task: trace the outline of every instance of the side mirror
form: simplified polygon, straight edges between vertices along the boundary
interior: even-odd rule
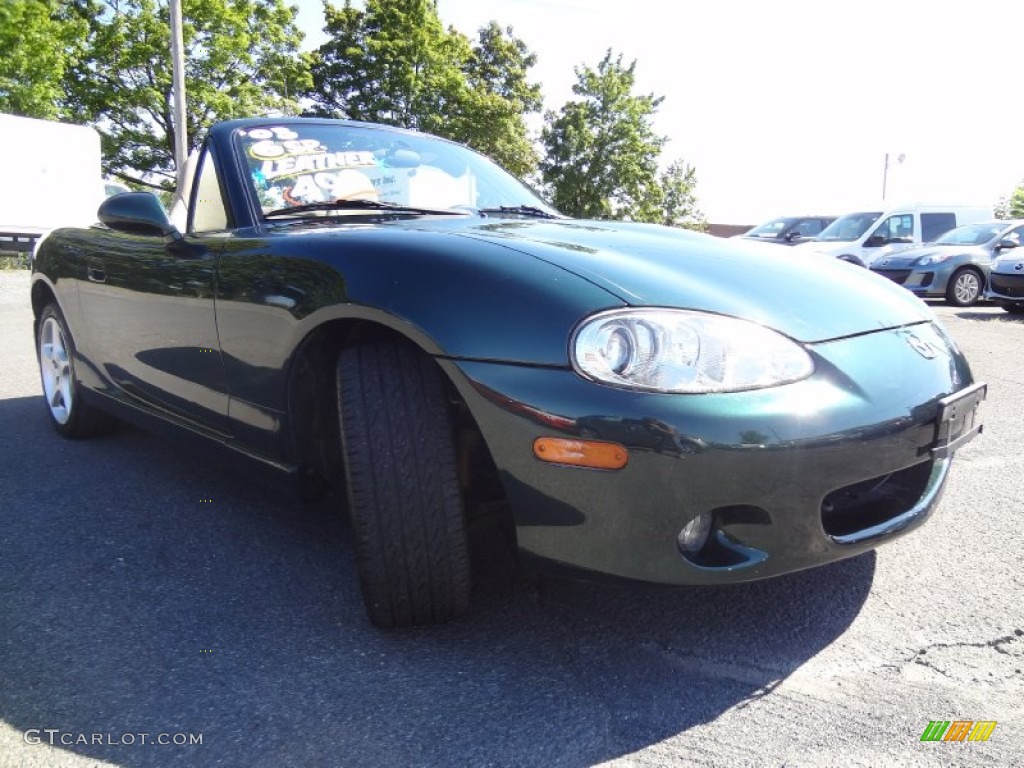
[[[887,239],[882,235],[878,234],[874,234],[865,241],[864,246],[867,247],[879,247],[887,244]]]
[[[158,235],[174,241],[181,240],[183,236],[170,221],[157,197],[150,192],[129,192],[111,196],[103,201],[98,210],[98,217],[101,223],[113,230],[122,232],[147,235]]]
[[[784,235],[785,242],[791,242],[803,238],[799,231],[795,230],[791,230]]]
[[[1015,241],[1008,239],[1001,239],[995,246],[996,252],[1007,249],[1012,249],[1018,247],[1018,245]]]

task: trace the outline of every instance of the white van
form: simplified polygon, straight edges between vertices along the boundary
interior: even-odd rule
[[[797,245],[796,247],[816,250],[862,266],[870,266],[883,246],[902,243],[906,247],[934,240],[944,233],[960,225],[990,220],[994,218],[992,207],[914,203],[887,209],[868,210],[846,214],[837,219],[812,240]]]

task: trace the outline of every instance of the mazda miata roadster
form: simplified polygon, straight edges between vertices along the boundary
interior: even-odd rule
[[[981,431],[975,412],[985,393],[959,349],[926,306],[894,283],[842,262],[655,225],[567,219],[519,181],[469,149],[435,137],[384,126],[318,119],[243,119],[216,124],[187,168],[169,215],[151,193],[124,193],[105,200],[91,229],[57,229],[36,249],[30,290],[47,418],[69,439],[100,434],[120,419],[202,442],[220,456],[275,469],[308,496],[333,492],[351,522],[360,583],[371,622],[386,627],[445,621],[467,610],[471,589],[471,533],[481,520],[506,515],[522,564],[569,573],[675,584],[712,584],[760,579],[848,558],[910,531],[926,520],[939,501],[954,452]]]

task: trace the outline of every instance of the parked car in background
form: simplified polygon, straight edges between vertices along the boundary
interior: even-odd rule
[[[813,238],[820,234],[825,228],[835,220],[836,216],[805,216],[801,217],[784,217],[773,219],[751,229],[738,237],[786,245],[793,245]]]
[[[1000,250],[991,266],[986,296],[1007,311],[1016,314],[1024,314],[1024,247],[1024,220],[1018,220],[1015,224],[1022,225],[1012,228],[1000,241]]]
[[[1019,244],[1024,228],[1024,220],[1013,221],[996,220],[988,222],[962,226],[945,233],[932,243],[891,253],[884,253],[870,266],[871,270],[903,286],[919,297],[944,297],[948,303],[957,306],[970,306],[977,302],[984,294],[993,262],[1000,253]]]
[[[196,159],[187,163],[170,216],[152,193],[115,194],[100,204],[98,227],[57,229],[41,244],[33,266],[31,295],[45,416],[60,435],[83,439],[108,429],[112,416],[167,432],[290,478],[311,496],[335,489],[338,512],[347,514],[365,605],[372,623],[387,627],[445,621],[467,611],[471,589],[470,550],[480,531],[503,528],[532,565],[669,584],[722,584],[766,578],[855,556],[922,525],[939,502],[956,450],[980,432],[974,415],[987,390],[930,309],[897,286],[823,256],[640,223],[571,220],[552,209],[523,184],[482,156],[453,142],[398,128],[343,121],[278,117],[213,124]]]
[[[893,244],[901,244],[908,247],[933,240],[942,234],[963,224],[987,221],[993,218],[992,207],[976,206],[910,204],[885,210],[879,209],[855,212],[839,217],[813,240],[802,243],[799,247],[832,254],[842,260],[867,267],[875,260],[881,247]]]

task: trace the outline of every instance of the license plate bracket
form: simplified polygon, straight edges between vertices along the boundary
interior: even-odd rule
[[[984,426],[977,421],[978,406],[987,397],[987,383],[978,383],[964,390],[959,391],[940,400],[935,427],[935,437],[930,452],[933,458],[939,459],[946,458],[982,432]]]

